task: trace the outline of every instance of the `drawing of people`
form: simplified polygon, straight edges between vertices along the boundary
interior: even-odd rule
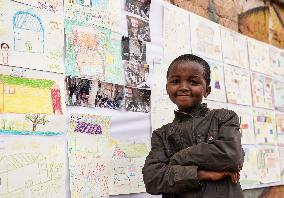
[[[8,61],[9,53],[9,48],[10,48],[8,44],[6,43],[1,43],[1,50],[2,58],[2,62],[4,65],[8,65],[9,59]]]
[[[62,110],[61,101],[61,97],[60,90],[58,86],[59,85],[54,84],[51,90],[51,97],[52,101],[53,113],[56,114],[63,114]]]

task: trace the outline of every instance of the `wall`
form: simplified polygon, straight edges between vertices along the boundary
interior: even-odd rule
[[[248,36],[262,41],[268,43],[277,47],[284,48],[284,0],[269,0],[265,1],[257,0],[165,0],[177,6],[185,9],[218,23],[223,26],[227,27]],[[249,190],[245,190],[244,193],[246,198],[283,198],[284,192],[284,186],[276,186],[274,187],[262,188]]]
[[[234,0],[169,0],[165,0],[177,6],[185,9],[216,22],[224,26],[240,32],[248,36],[271,44],[284,49],[284,1],[280,0]]]

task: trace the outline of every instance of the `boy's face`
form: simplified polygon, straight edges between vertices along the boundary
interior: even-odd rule
[[[185,111],[189,108],[201,103],[203,96],[206,97],[210,94],[211,89],[210,86],[207,86],[204,76],[204,70],[202,66],[198,63],[186,61],[182,62],[178,62],[174,64],[170,70],[168,75],[166,88],[168,93],[169,97],[173,103],[177,105],[180,111]]]

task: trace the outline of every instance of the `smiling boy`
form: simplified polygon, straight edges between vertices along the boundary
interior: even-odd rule
[[[244,198],[239,182],[239,175],[243,162],[243,151],[241,145],[241,136],[239,128],[238,116],[232,111],[224,109],[218,109],[212,110],[208,109],[206,104],[202,103],[202,99],[210,94],[210,67],[206,61],[199,57],[191,54],[186,54],[180,56],[173,61],[168,68],[166,89],[170,99],[179,108],[175,113],[175,118],[172,123],[167,124],[154,131],[151,140],[151,151],[146,159],[143,171],[143,175],[146,191],[151,194],[162,194],[164,198]]]

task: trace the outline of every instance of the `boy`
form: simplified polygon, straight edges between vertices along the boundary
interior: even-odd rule
[[[167,72],[167,82],[166,87],[169,97],[173,103],[177,105],[178,109],[175,113],[175,118],[172,123],[167,124],[158,129],[153,132],[151,143],[151,151],[146,159],[143,171],[143,177],[147,192],[151,194],[162,194],[164,198],[244,198],[239,182],[239,175],[243,162],[243,151],[241,145],[241,135],[239,131],[239,127],[238,116],[232,111],[224,109],[209,110],[206,105],[202,103],[202,98],[208,96],[211,90],[210,85],[210,68],[207,62],[199,57],[191,54],[185,54],[175,59],[170,65]]]

